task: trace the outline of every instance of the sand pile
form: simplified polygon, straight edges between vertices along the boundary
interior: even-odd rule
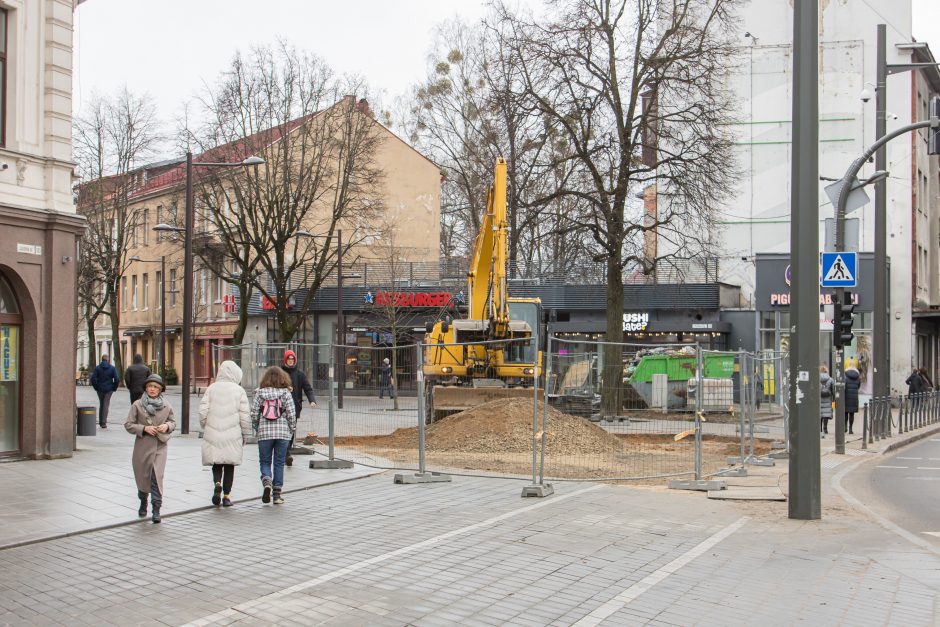
[[[428,427],[426,436],[428,451],[469,452],[532,452],[532,434],[533,404],[531,400],[518,398],[492,401],[447,417]],[[549,407],[547,436],[548,450],[566,454],[592,454],[622,450],[621,440],[586,419],[563,413]],[[539,402],[539,420],[541,425],[543,406]]]

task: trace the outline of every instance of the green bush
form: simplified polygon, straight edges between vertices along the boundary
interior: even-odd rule
[[[167,366],[164,377],[165,385],[177,385],[179,381],[178,374],[173,366]]]

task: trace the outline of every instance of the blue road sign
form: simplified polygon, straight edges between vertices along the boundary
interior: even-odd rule
[[[858,266],[856,252],[843,252],[822,252],[821,257],[821,271],[820,286],[825,287],[855,287],[857,283]]]

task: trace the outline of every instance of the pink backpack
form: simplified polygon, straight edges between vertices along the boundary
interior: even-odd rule
[[[274,421],[279,419],[282,415],[283,411],[281,400],[278,398],[273,399],[264,399],[261,408],[261,416],[266,419]]]

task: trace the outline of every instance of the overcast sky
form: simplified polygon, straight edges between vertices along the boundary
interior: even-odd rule
[[[155,99],[160,116],[170,122],[181,110],[181,103],[200,91],[205,81],[213,82],[237,50],[282,39],[322,56],[337,72],[362,74],[388,103],[424,75],[427,55],[436,24],[458,15],[472,21],[480,18],[485,10],[483,0],[363,0],[332,2],[313,0],[87,0],[75,12],[75,110],[96,91],[109,94],[125,83],[135,92],[147,92]],[[913,0],[913,36],[920,41],[927,41],[940,57],[940,0]]]

